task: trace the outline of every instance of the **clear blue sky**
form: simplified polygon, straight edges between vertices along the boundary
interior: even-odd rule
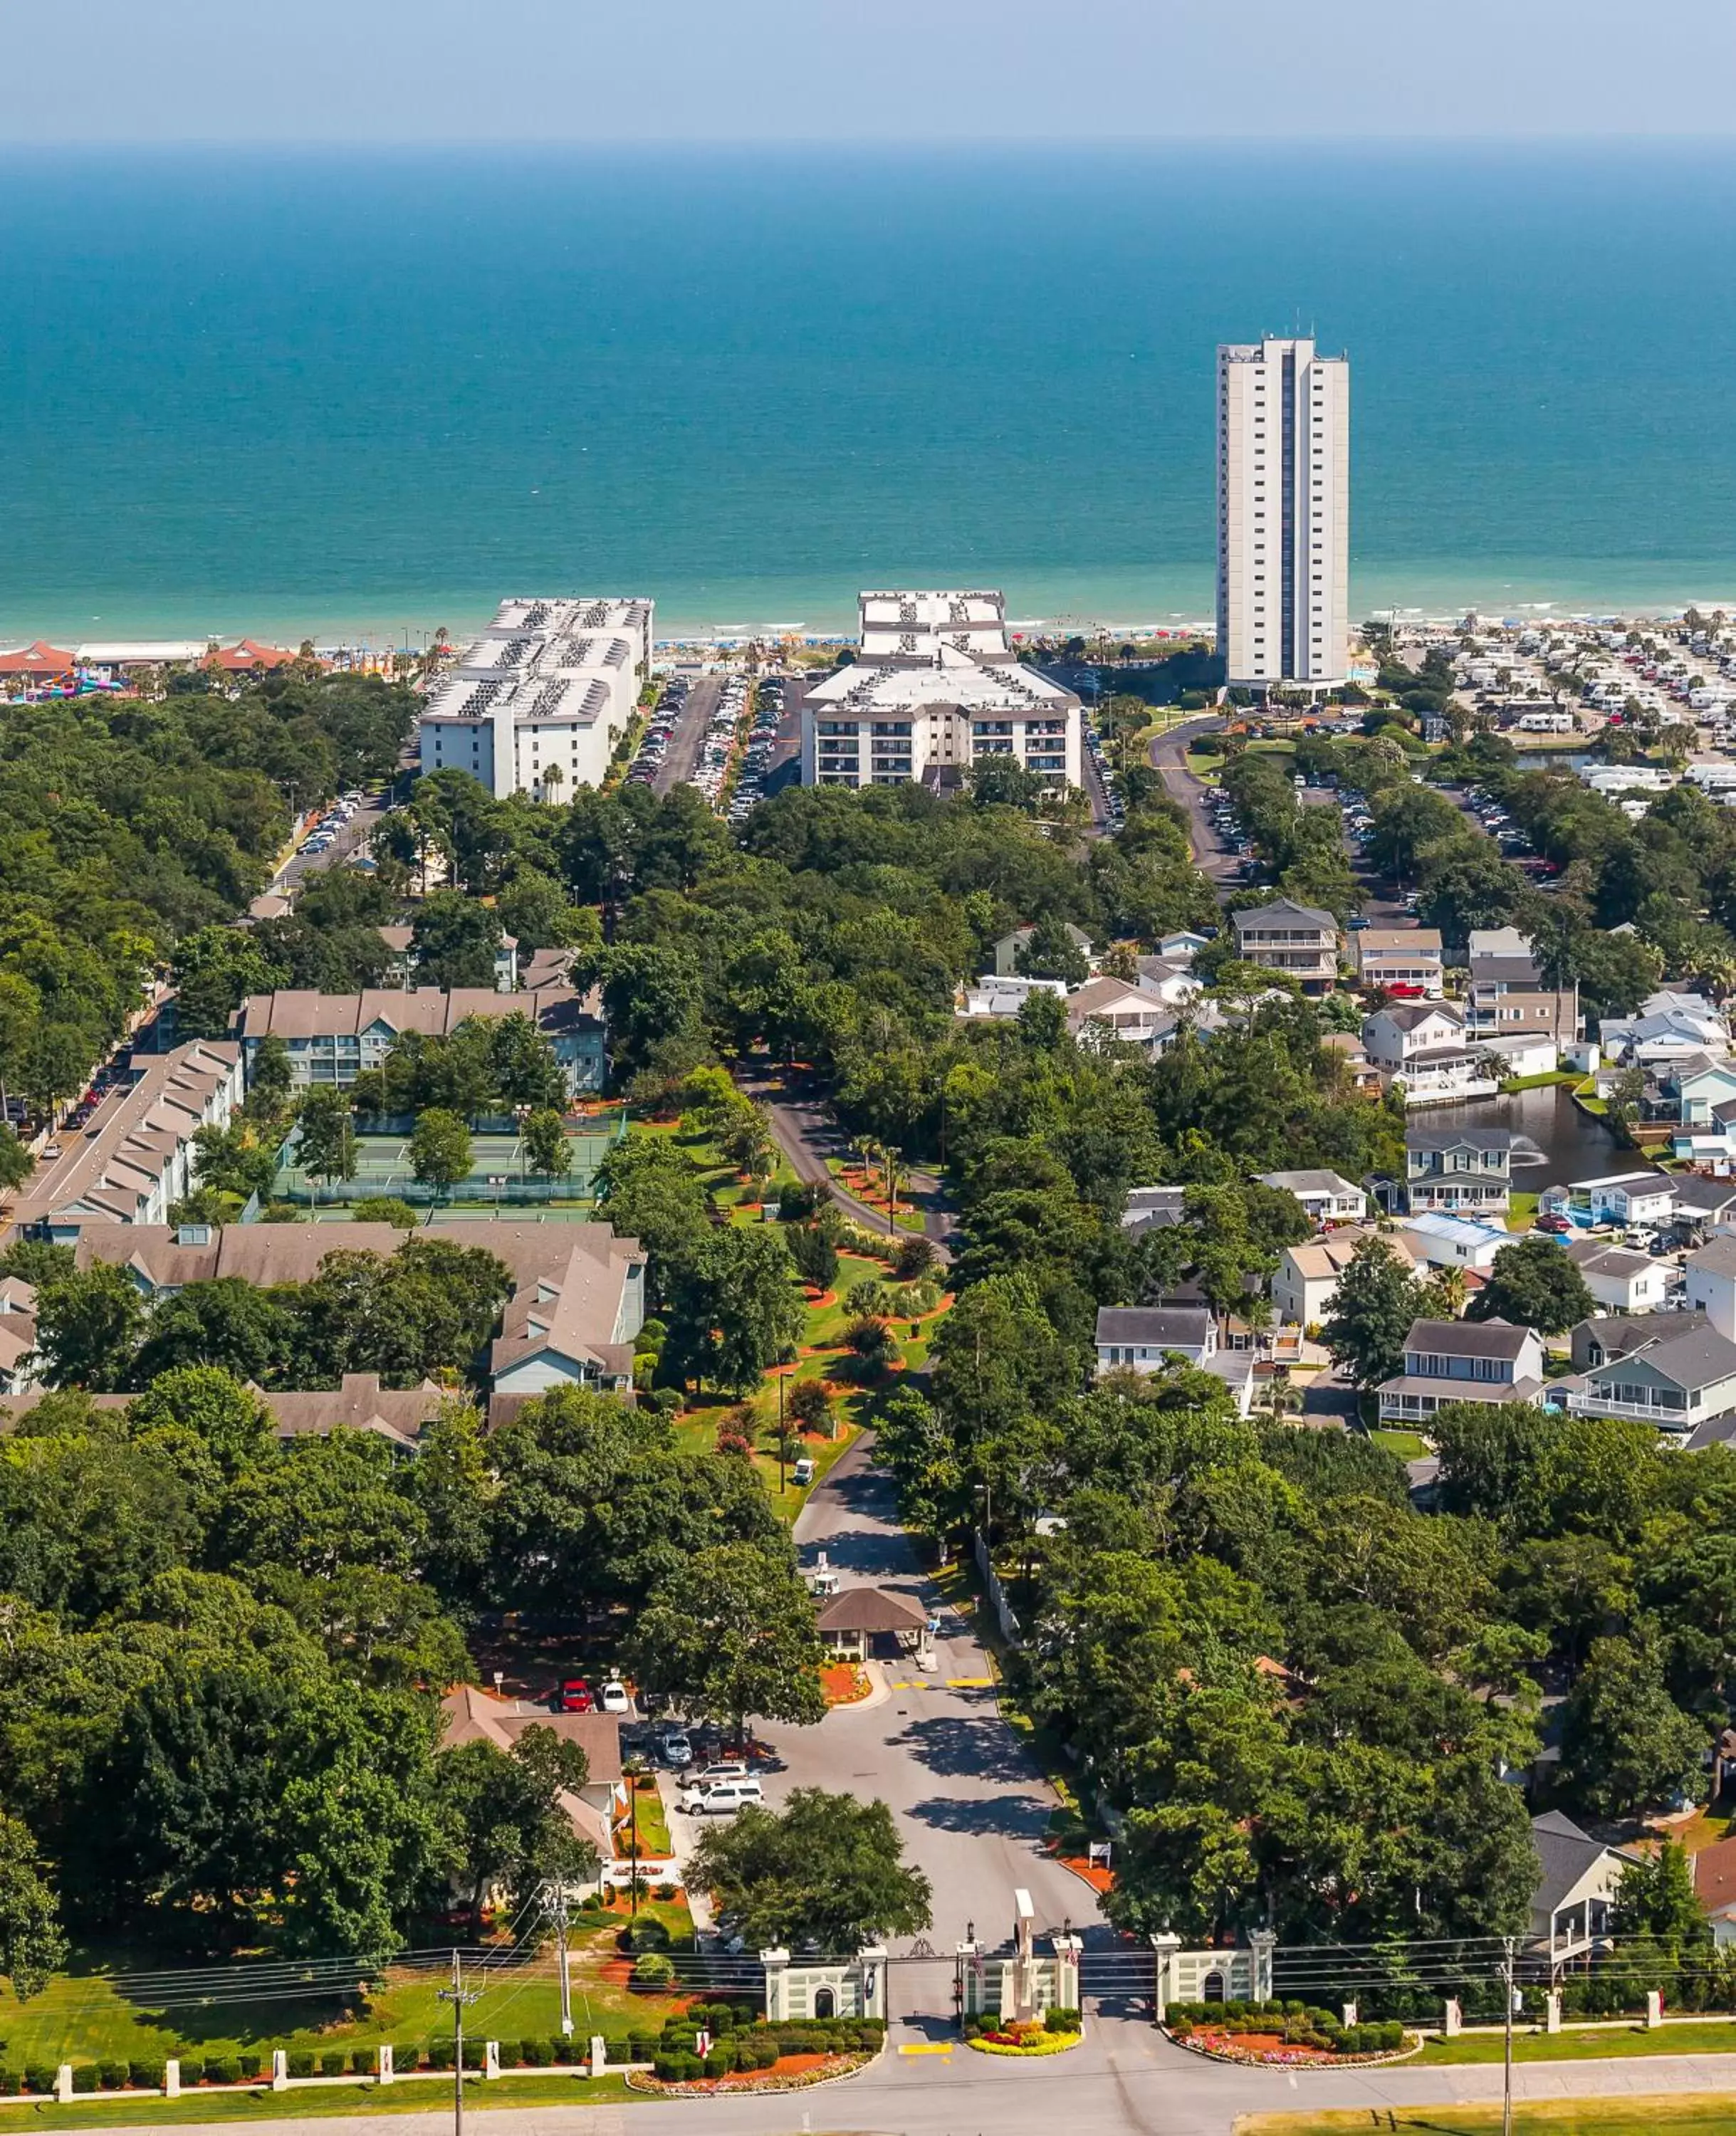
[[[1729,0],[10,0],[0,11],[0,141],[573,142],[672,139],[908,141],[1373,136],[1403,138],[1719,135],[1736,134],[1736,7]]]

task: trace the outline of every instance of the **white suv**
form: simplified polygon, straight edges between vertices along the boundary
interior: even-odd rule
[[[703,1787],[695,1787],[683,1793],[678,1805],[689,1816],[732,1815],[747,1803],[757,1805],[763,1802],[762,1785],[757,1777],[736,1776]]]

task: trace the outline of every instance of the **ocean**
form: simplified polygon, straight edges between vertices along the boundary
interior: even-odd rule
[[[1300,328],[1352,357],[1354,597],[1358,612],[1736,604],[1736,153],[1729,148],[1345,149],[1247,142],[1208,148],[865,152],[810,148],[332,153],[14,152],[0,158],[0,639],[212,633],[400,641],[474,624],[508,590],[651,593],[664,634],[846,628],[858,587],[875,584],[998,584],[1019,619],[1174,624],[1210,612],[1214,344]]]

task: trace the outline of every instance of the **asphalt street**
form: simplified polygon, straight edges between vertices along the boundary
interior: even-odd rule
[[[484,2124],[493,2136],[688,2136],[698,2130],[724,2136],[1054,2136],[1058,2128],[1100,2136],[1228,2136],[1238,2114],[1340,2109],[1366,2114],[1372,2129],[1389,2109],[1500,2100],[1502,2073],[1499,2066],[1287,2074],[1210,2065],[1131,2022],[1092,2025],[1080,2048],[1054,2059],[1019,2066],[957,2046],[949,2054],[905,2058],[891,2048],[860,2076],[826,2087],[785,2095],[583,2106],[583,2080],[575,2080],[575,2104],[492,2109]],[[1520,2101],[1736,2090],[1736,2055],[1660,2056],[1608,2061],[1522,2065],[1515,2070],[1514,2095]],[[448,2092],[428,2112],[395,2115],[388,2124],[363,2115],[275,2119],[268,2125],[289,2136],[447,2136],[453,2119]],[[480,2105],[481,2082],[467,2086],[467,2105]]]
[[[766,1796],[774,1805],[796,1786],[809,1785],[885,1799],[899,1823],[909,1859],[928,1875],[933,1888],[933,1924],[926,1936],[941,1963],[892,1969],[892,2017],[912,2020],[925,2037],[935,2017],[951,2017],[953,1949],[974,1922],[979,1939],[992,1946],[1011,1938],[1015,1889],[1030,1891],[1040,1935],[1071,1924],[1097,1939],[1108,1939],[1094,1891],[1042,1850],[1045,1830],[1058,1799],[999,1711],[987,1656],[963,1618],[940,1604],[897,1517],[893,1488],[859,1444],[843,1457],[802,1512],[795,1535],[805,1568],[812,1570],[822,1551],[844,1585],[872,1584],[908,1594],[941,1615],[934,1674],[889,1663],[876,1668],[886,1694],[859,1706],[837,1708],[817,1727],[765,1729],[785,1769],[767,1775]],[[912,1949],[907,1939],[890,1946],[895,1958]]]

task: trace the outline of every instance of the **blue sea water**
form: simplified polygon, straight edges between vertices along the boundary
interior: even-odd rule
[[[62,152],[0,158],[0,639],[158,631],[392,636],[474,622],[508,589],[650,591],[666,630],[844,624],[858,585],[887,582],[1004,584],[1018,616],[1163,623],[1209,611],[1214,344],[1308,327],[1353,358],[1354,602],[1375,606],[1600,609],[1736,599],[1736,154],[1728,148],[1327,150],[1247,143],[1214,149],[849,153],[803,149],[266,155]]]

